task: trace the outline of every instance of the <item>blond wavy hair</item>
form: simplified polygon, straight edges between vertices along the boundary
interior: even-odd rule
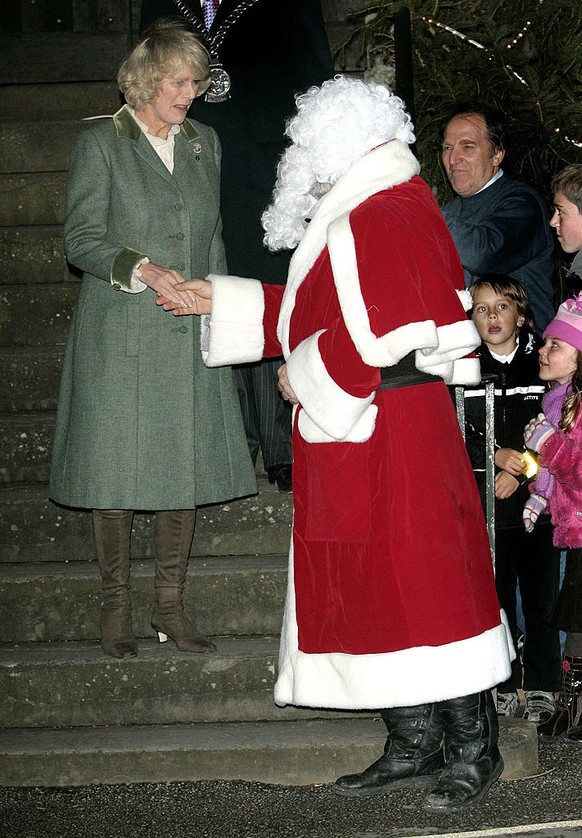
[[[161,19],[154,24],[143,39],[136,46],[121,66],[117,78],[118,85],[127,102],[134,110],[139,111],[156,96],[164,79],[172,76],[185,64],[199,81],[197,96],[203,94],[210,86],[210,63],[209,54],[201,38],[187,29],[181,22]]]

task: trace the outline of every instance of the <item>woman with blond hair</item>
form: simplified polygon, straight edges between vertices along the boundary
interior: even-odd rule
[[[200,328],[196,318],[178,325],[153,304],[157,294],[187,304],[189,293],[175,288],[184,278],[226,269],[219,211],[220,146],[214,129],[185,118],[192,101],[210,86],[208,54],[200,39],[175,22],[159,22],[129,55],[117,78],[127,103],[112,117],[96,120],[78,137],[72,153],[68,182],[65,244],[68,260],[83,272],[78,303],[71,325],[63,371],[49,493],[57,503],[92,509],[95,543],[103,589],[101,644],[106,655],[124,657],[136,655],[129,590],[131,529],[134,510],[154,511],[155,597],[151,623],[161,642],[169,636],[182,651],[207,652],[216,647],[193,626],[183,611],[182,596],[197,506],[251,494],[256,486],[230,368],[207,370],[200,357]]]

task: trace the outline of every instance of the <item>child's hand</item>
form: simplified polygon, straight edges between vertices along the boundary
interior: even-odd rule
[[[512,475],[517,476],[521,475],[524,471],[525,463],[522,453],[516,450],[508,448],[499,448],[495,454],[494,461],[496,466]]]
[[[526,426],[524,430],[524,440],[526,447],[535,452],[539,452],[544,444],[555,431],[555,429],[546,419],[543,413],[540,413],[536,419],[530,421]]]
[[[508,472],[501,470],[495,477],[495,497],[500,500],[509,498],[516,490],[519,486],[518,480]]]
[[[531,533],[538,518],[545,511],[548,501],[540,495],[532,494],[530,498],[525,504],[522,516],[526,532]]]

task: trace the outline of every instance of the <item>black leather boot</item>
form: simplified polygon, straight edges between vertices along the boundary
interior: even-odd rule
[[[575,741],[579,738],[576,732],[572,738],[568,733],[571,729],[581,725],[582,721],[582,658],[564,655],[562,663],[562,675],[560,692],[554,713],[549,719],[537,727],[538,735],[542,741],[554,741],[559,738],[567,737],[569,741]]]
[[[427,704],[418,706],[386,709],[381,711],[389,733],[385,746],[384,754],[362,773],[343,776],[338,779],[332,789],[337,794],[348,796],[368,796],[386,793],[396,788],[403,787],[423,786],[434,782],[435,776],[443,767],[444,761],[441,745],[442,735],[442,723],[435,704]]]
[[[438,780],[436,787],[430,792],[425,801],[425,808],[435,812],[446,813],[464,809],[479,801],[503,772],[503,761],[497,745],[498,735],[498,719],[491,692],[484,692],[440,702],[438,706],[442,715],[444,727],[444,747],[447,763]]]

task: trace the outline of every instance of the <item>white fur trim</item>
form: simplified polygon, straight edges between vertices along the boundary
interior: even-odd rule
[[[275,703],[281,706],[288,704],[299,706],[344,709],[373,709],[430,703],[482,691],[506,680],[510,674],[510,638],[508,628],[500,621],[498,626],[478,636],[439,647],[419,647],[391,653],[366,655],[353,655],[337,653],[323,654],[307,654],[297,651],[284,655],[275,687]]]
[[[438,342],[436,348],[419,348],[421,352],[417,352],[416,365],[418,369],[430,372],[431,367],[460,359],[474,350],[482,342],[474,323],[468,319],[436,328]]]
[[[264,310],[264,297],[261,283],[253,279],[230,276],[211,275],[207,278],[212,282],[212,312],[210,318],[205,318],[202,324],[201,345],[203,359],[206,366],[215,367],[229,364],[259,361],[263,356],[264,342],[263,320]]]
[[[469,291],[467,290],[457,290],[457,293],[464,310],[465,311],[469,311],[473,306],[473,300]]]
[[[298,425],[298,429],[301,436],[304,440],[310,443],[320,443],[343,442],[361,443],[369,440],[374,432],[376,418],[378,410],[377,406],[372,404],[348,434],[340,440],[328,434],[312,421],[304,409],[299,410]]]
[[[481,381],[481,374],[480,363],[477,358],[463,358],[454,362],[454,367],[452,377],[447,383],[454,386],[475,385]]]
[[[419,647],[384,654],[354,655],[337,653],[321,654],[306,654],[298,650],[298,643],[293,576],[293,555],[290,551],[289,579],[281,639],[278,676],[275,688],[275,704],[342,709],[374,709],[430,703],[482,691],[506,680],[511,672],[511,661],[515,655],[505,614],[501,611],[499,625],[477,636],[438,647]]]
[[[310,435],[317,435],[313,426],[335,441],[347,441],[350,434],[360,425],[356,435],[365,435],[361,439],[349,441],[363,441],[371,436],[374,427],[375,413],[371,408],[375,392],[366,398],[357,398],[342,390],[330,376],[324,364],[319,349],[318,340],[324,329],[312,335],[300,343],[287,358],[287,374],[289,383],[302,407],[300,415],[305,412],[307,416],[303,421],[304,430]],[[316,441],[331,441],[322,438]]]
[[[409,180],[420,171],[420,165],[406,144],[399,140],[392,140],[367,154],[352,166],[323,198],[291,260],[287,284],[281,307],[278,329],[278,334],[285,356],[289,353],[289,325],[297,291],[307,274],[326,245],[329,225],[337,218],[351,211],[372,195]]]
[[[452,362],[469,353],[481,343],[474,323],[469,318],[439,327],[431,320],[407,324],[384,335],[378,336],[371,329],[368,313],[361,289],[355,244],[351,228],[349,211],[330,220],[327,232],[327,240],[334,280],[343,317],[350,335],[364,362],[373,367],[392,366],[412,351],[416,349],[416,365],[418,369],[441,377],[448,382],[454,377]],[[467,293],[457,291],[460,300],[465,304]]]

